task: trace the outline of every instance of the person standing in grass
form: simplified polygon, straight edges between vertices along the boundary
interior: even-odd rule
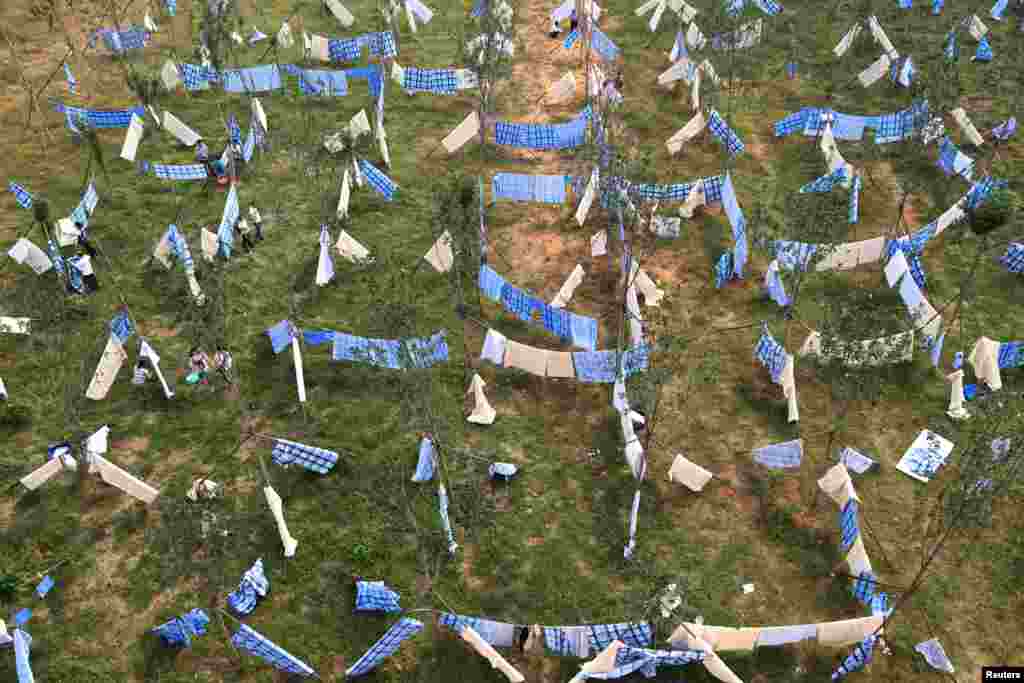
[[[255,231],[255,237],[256,241],[263,241],[262,224],[262,218],[257,208],[253,205],[249,207],[248,213],[249,218]]]

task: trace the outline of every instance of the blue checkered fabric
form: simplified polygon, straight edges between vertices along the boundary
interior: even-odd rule
[[[914,448],[905,455],[905,463],[910,470],[916,474],[927,479],[931,479],[945,462],[945,458],[938,449],[930,448]]]
[[[1014,135],[1017,129],[1017,119],[1011,116],[1008,120],[992,129],[992,134],[994,138],[1001,141],[1005,141]]]
[[[933,0],[932,7],[932,11],[933,15],[940,15],[942,10],[944,6],[944,0]]]
[[[71,214],[71,219],[75,222],[87,227],[89,218],[98,203],[98,196],[93,183],[90,183],[83,195],[79,203]]]
[[[720,143],[724,145],[731,156],[736,156],[744,151],[744,145],[736,134],[720,116],[716,110],[712,110],[708,120],[708,128]]]
[[[648,202],[661,202],[684,201],[696,183],[683,183],[664,185],[645,183],[632,185],[630,188],[630,194],[641,201]]]
[[[123,344],[134,334],[135,330],[127,310],[123,309],[114,316],[110,322],[110,331],[112,336],[116,338],[119,343]]]
[[[448,545],[448,550],[451,555],[458,549],[458,545],[455,541],[449,515],[449,502],[447,493],[443,483],[439,483],[439,514]]]
[[[401,612],[400,602],[400,595],[386,586],[383,581],[357,581],[357,592],[355,610],[364,612],[369,611],[376,611],[388,613],[396,613]]]
[[[903,251],[908,264],[908,268],[915,282],[922,288],[926,287],[926,278],[919,255],[923,250],[924,245],[937,229],[937,223],[933,222],[915,233],[912,242],[909,236],[887,241],[885,255],[886,261],[894,255],[897,250]]]
[[[564,309],[554,308],[546,304],[542,311],[542,322],[545,329],[565,342],[569,342],[572,336],[570,317],[570,313]]]
[[[791,300],[785,290],[784,284],[778,269],[769,269],[766,275],[765,285],[769,296],[772,300],[780,306],[785,307],[791,305]]]
[[[68,258],[66,262],[68,267],[67,271],[69,278],[69,286],[77,293],[85,294],[86,291],[84,283],[82,270],[84,267],[81,263],[81,256],[73,256]]]
[[[860,175],[855,175],[853,181],[849,199],[848,221],[851,225],[859,222],[859,200],[862,184]]]
[[[13,646],[15,657],[15,665],[18,678],[18,683],[34,683],[35,679],[31,668],[30,657],[30,649],[32,641],[32,636],[19,628],[13,631]]]
[[[55,585],[55,580],[50,576],[46,574],[37,586],[35,592],[38,597],[43,598],[52,590]]]
[[[316,673],[309,665],[293,656],[282,648],[248,626],[241,624],[239,630],[231,637],[231,642],[236,648],[263,659],[276,668],[282,671],[307,677],[315,677]]]
[[[958,150],[948,136],[945,136],[940,143],[940,150],[937,164],[947,177],[952,176],[955,172],[953,164],[957,154]]]
[[[142,27],[134,26],[120,31],[106,28],[98,29],[90,38],[88,44],[90,48],[96,45],[96,39],[101,39],[110,52],[121,53],[131,49],[143,49],[149,41],[151,34]]]
[[[656,677],[658,666],[683,666],[702,661],[705,657],[705,653],[694,650],[656,650],[628,647],[623,647],[617,651],[615,661],[615,668],[610,672],[586,674],[586,678],[592,678],[602,680],[609,680],[621,678],[637,671],[647,678]]]
[[[409,92],[429,92],[444,95],[454,95],[457,91],[457,82],[455,69],[423,69],[412,67],[406,67],[403,73],[402,88]]]
[[[275,463],[284,466],[298,464],[308,470],[322,474],[329,472],[336,465],[338,458],[338,453],[324,449],[282,439],[275,439],[271,457]]]
[[[746,4],[746,0],[728,0],[728,5],[726,9],[729,16],[734,17],[740,14],[740,13],[744,8]]]
[[[591,46],[605,61],[615,61],[618,57],[620,50],[608,36],[594,26],[591,31]]]
[[[65,263],[57,246],[52,240],[48,240],[47,247],[47,254],[51,260],[55,270],[59,275],[63,276],[65,272]]]
[[[821,177],[801,187],[799,193],[822,193],[829,192],[838,184],[843,183],[846,179],[846,168],[842,167],[836,171]]]
[[[876,577],[869,571],[863,571],[859,575],[853,582],[852,587],[853,596],[860,602],[866,606],[872,607],[877,581]]]
[[[177,4],[177,0],[164,0],[164,3],[167,10],[168,14],[172,17],[176,15]]]
[[[566,38],[563,42],[564,49],[571,49],[579,38],[580,34],[578,29],[574,29],[568,34]]]
[[[228,140],[230,140],[232,145],[242,145],[242,127],[238,125],[238,120],[233,113],[228,114]]]
[[[293,66],[286,70],[298,78],[299,88],[300,93],[304,95],[313,95],[341,97],[348,95],[348,86],[346,72],[342,70],[304,70]]]
[[[1024,342],[1005,342],[1000,344],[998,355],[998,366],[1002,369],[1018,367],[1024,364]]]
[[[254,609],[259,599],[266,596],[269,590],[269,581],[265,575],[262,560],[258,559],[251,568],[244,573],[238,588],[229,594],[227,600],[230,607],[238,614],[250,614]]]
[[[363,675],[374,669],[385,659],[395,652],[403,641],[419,633],[423,628],[423,624],[415,619],[403,618],[392,626],[353,666],[346,670],[345,677],[351,678]]]
[[[282,320],[277,323],[265,331],[271,342],[273,351],[276,355],[280,353],[291,345],[292,340],[294,333],[294,328],[291,322],[287,320]]]
[[[69,65],[65,63],[63,66],[69,91],[73,94],[77,93],[77,82],[71,70]]]
[[[329,39],[328,44],[329,59],[333,62],[347,63],[360,61],[362,57],[362,52],[361,43],[358,39],[352,38],[350,39]]]
[[[799,468],[802,458],[802,440],[791,441],[759,448],[754,450],[754,461],[772,469],[789,468]]]
[[[862,642],[856,645],[850,655],[845,658],[836,671],[832,673],[831,681],[839,681],[848,674],[862,669],[865,665],[871,661],[874,646],[877,641],[878,635],[872,634],[866,637]]]
[[[84,120],[89,126],[99,129],[124,128],[129,126],[133,114],[141,117],[146,113],[142,106],[124,110],[97,110],[68,106],[60,102],[55,102],[55,111],[67,114],[65,115],[78,121]]]
[[[420,443],[418,451],[418,460],[414,474],[411,479],[412,482],[420,483],[431,480],[434,475],[435,455],[433,442],[425,436]]]
[[[221,254],[226,258],[230,257],[232,247],[234,238],[234,228],[238,221],[240,213],[240,208],[238,199],[236,186],[232,184],[223,210],[222,219],[217,232],[220,249]]]
[[[706,202],[710,204],[723,201],[723,190],[725,177],[719,175],[710,177],[702,178],[705,194]]]
[[[778,383],[785,365],[787,355],[784,348],[774,338],[768,331],[767,324],[763,324],[763,329],[754,350],[754,355],[770,373],[773,381]]]
[[[346,69],[344,72],[348,80],[360,80],[364,79],[368,81],[369,90],[371,97],[378,97],[383,90],[383,81],[381,67],[377,64],[372,64],[365,67]]]
[[[981,206],[988,198],[994,190],[1004,187],[1008,184],[1006,180],[998,180],[989,176],[987,176],[973,184],[967,195],[965,210],[972,210]]]
[[[250,162],[254,154],[257,143],[256,125],[251,125],[248,132],[245,142],[242,148],[242,158],[246,163]]]
[[[22,208],[31,209],[33,205],[33,197],[25,188],[18,184],[11,181],[8,187],[9,191],[13,194],[16,201]]]
[[[1003,14],[1008,5],[1008,0],[997,0],[990,11],[990,16],[997,21],[1003,21]]]
[[[732,274],[733,270],[732,263],[732,255],[729,251],[722,254],[716,262],[714,268],[714,283],[716,289],[720,289],[724,284],[732,279]]]
[[[505,309],[522,321],[535,323],[540,322],[543,318],[544,302],[539,299],[528,294],[524,291],[506,282],[502,289],[500,301]]]
[[[899,8],[904,9],[908,9],[912,8],[913,0],[898,0],[898,4]]]
[[[431,367],[440,363],[448,362],[448,342],[446,338],[446,332],[442,330],[428,338],[414,338],[404,340],[405,345],[404,349],[409,358],[412,367],[422,369]]]
[[[205,180],[208,176],[208,172],[206,166],[202,164],[172,165],[153,163],[151,167],[155,176],[162,179],[171,180]]]
[[[491,300],[496,302],[501,300],[501,294],[506,282],[499,274],[487,265],[482,265],[479,272],[479,287],[482,293]]]
[[[473,7],[471,11],[471,16],[476,18],[483,16],[485,9],[487,5],[487,0],[475,0]]]
[[[893,113],[880,116],[875,131],[875,144],[882,144],[899,141],[903,138],[902,121],[899,113]]]
[[[369,339],[344,333],[335,332],[333,337],[332,360],[339,361],[360,362],[399,370],[401,366],[399,347],[397,340]]]
[[[1000,259],[1000,261],[1010,273],[1024,273],[1024,244],[1020,243],[1011,243],[1008,247],[1006,252]]]
[[[174,254],[182,264],[185,272],[194,272],[194,262],[190,250],[184,237],[180,232],[175,224],[171,224],[168,229],[166,237],[172,248]]]
[[[369,51],[371,55],[386,57],[396,57],[398,52],[393,33],[390,31],[381,32],[368,34],[367,38],[369,47]]]
[[[959,47],[955,30],[950,30],[946,37],[944,48],[944,54],[948,62],[949,61],[955,61],[959,56]]]
[[[637,648],[646,648],[653,644],[653,636],[651,627],[647,622],[633,623],[627,623],[601,624],[588,625],[591,651],[599,652],[604,649],[614,641],[618,640],[628,647]]]
[[[497,121],[495,125],[495,144],[537,150],[565,149],[580,146],[584,141],[586,129],[592,116],[590,109],[586,108],[570,122],[559,124],[525,124]]]
[[[561,627],[543,627],[542,630],[547,653],[559,656],[575,657],[577,651],[576,644]]]
[[[816,109],[805,107],[796,112],[788,115],[781,120],[776,122],[774,126],[774,133],[776,137],[786,137],[794,133],[803,131],[807,125],[810,112],[816,112]]]
[[[757,7],[770,16],[774,16],[782,11],[782,6],[777,3],[773,0],[752,0]]]
[[[888,605],[888,597],[887,593],[881,592],[875,592],[871,598],[869,606],[873,616],[887,616],[890,611],[891,611]]]
[[[571,343],[574,346],[580,347],[587,350],[592,350],[596,349],[597,337],[597,321],[593,318],[572,313],[569,313],[569,320]]]
[[[858,522],[858,505],[855,499],[850,498],[841,510],[840,517],[841,542],[840,546],[842,551],[846,551],[853,545],[860,533]]]
[[[577,380],[584,383],[613,383],[617,381],[618,375],[618,354],[614,351],[589,351],[585,352],[573,352],[573,359]],[[646,370],[649,364],[649,347],[645,344],[633,347],[624,352],[622,358],[622,366],[623,372],[627,378],[638,372]]]
[[[772,243],[772,250],[780,266],[787,270],[806,270],[810,261],[818,249],[817,245],[786,240],[777,240]]]
[[[398,186],[386,175],[363,158],[358,161],[361,172],[371,187],[372,187],[388,201],[392,201]]]
[[[747,258],[747,245],[745,217],[739,205],[730,176],[727,173],[722,190],[722,207],[730,222],[733,232],[734,245],[731,277],[743,279],[743,271]]]
[[[153,629],[152,632],[158,635],[165,644],[172,646],[190,646],[193,637],[205,635],[210,619],[202,609],[197,608],[179,617],[176,617]]]
[[[910,235],[908,239],[907,244],[914,255],[918,255],[922,254],[928,241],[937,234],[938,224],[937,220],[922,227]]]
[[[211,82],[211,69],[200,65],[183,63],[178,65],[181,78],[186,89],[190,91],[200,90]]]
[[[529,202],[534,201],[555,204],[563,204],[565,200],[566,177],[562,175],[555,176],[506,173],[496,173],[492,182],[493,196],[497,199],[507,199],[512,201]]]

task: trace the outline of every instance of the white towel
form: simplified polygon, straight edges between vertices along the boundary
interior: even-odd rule
[[[148,11],[144,14],[143,24],[146,30],[155,33],[159,31],[158,27],[151,17]]]
[[[679,80],[685,79],[692,65],[688,57],[682,57],[657,77],[657,83],[664,86]]]
[[[883,622],[883,617],[879,615],[868,617],[824,623],[818,623],[818,642],[823,645],[842,646],[858,643],[881,627]]]
[[[204,227],[201,230],[201,251],[205,260],[212,262],[218,251],[218,242],[216,234]]]
[[[160,362],[160,357],[152,347],[143,339],[140,344],[139,356],[148,359],[153,367],[156,374],[160,382],[166,398],[173,398],[174,394],[168,385],[164,376],[159,366]],[[198,288],[198,283],[195,284]]]
[[[849,270],[863,264],[877,262],[882,256],[886,242],[884,235],[867,240],[836,245],[815,266],[816,271],[837,270]]]
[[[81,234],[80,230],[76,228],[71,218],[61,218],[57,223],[56,227],[57,239],[59,246],[63,247],[76,245]]]
[[[602,256],[607,253],[607,231],[603,230],[592,236],[590,241],[591,245],[591,253],[592,257]]]
[[[485,338],[481,353],[480,360],[488,360],[499,366],[504,366],[504,359],[507,343],[507,338],[499,332],[493,329],[489,329]]]
[[[545,377],[547,366],[547,351],[533,347],[527,346],[511,340],[507,340],[504,362],[505,367],[516,368],[536,376]]]
[[[496,411],[489,403],[483,391],[484,386],[487,386],[478,373],[474,373],[469,389],[466,393],[473,392],[474,396],[475,404],[473,411],[466,421],[476,424],[489,425],[494,422],[496,415]]]
[[[784,396],[787,400],[787,412],[788,422],[792,423],[799,421],[799,414],[796,385],[795,384],[795,366],[793,354],[786,354],[786,359],[780,379],[780,384],[782,385]]]
[[[590,178],[575,214],[575,219],[581,227],[584,223],[595,196],[599,182],[599,173],[596,167],[592,171]]]
[[[688,48],[698,50],[702,48],[706,42],[706,39],[704,35],[697,26],[695,22],[690,22],[686,35],[686,41]]]
[[[453,153],[475,137],[480,132],[480,120],[476,111],[473,111],[454,129],[443,139],[441,143],[449,154]]]
[[[842,509],[851,498],[860,502],[852,483],[849,473],[844,464],[838,463],[829,469],[817,482],[820,489]]]
[[[422,24],[426,24],[430,22],[433,16],[433,11],[425,5],[419,0],[405,0],[405,3],[407,10],[411,11]]]
[[[698,111],[688,122],[685,126],[671,136],[666,142],[666,146],[670,154],[677,154],[684,145],[702,132],[707,125],[703,112]],[[694,194],[692,189],[690,194],[687,198],[688,203]]]
[[[971,365],[977,378],[994,391],[1002,388],[1001,375],[998,363],[999,343],[987,337],[981,337],[977,341],[968,357],[968,361]]]
[[[906,258],[902,250],[897,250],[889,260],[885,268],[885,274],[887,282],[891,288],[895,286],[902,276],[908,272],[909,268]]]
[[[576,81],[574,76],[571,72],[567,72],[563,77],[549,86],[546,94],[545,101],[549,104],[564,104],[570,101],[574,98],[576,89]]]
[[[344,219],[348,215],[351,191],[350,173],[347,167],[344,173],[339,195],[339,199],[336,211],[336,215],[339,220]]]
[[[577,264],[574,269],[564,283],[555,297],[549,305],[553,308],[564,308],[571,299],[575,290],[583,280],[585,272],[581,265]]]
[[[168,59],[164,64],[161,70],[161,80],[163,85],[166,90],[171,91],[175,90],[182,82],[177,66],[173,61]]]
[[[873,63],[865,69],[858,75],[858,79],[863,87],[867,87],[871,85],[887,74],[891,64],[891,60],[888,54],[883,54]]]
[[[522,683],[525,679],[523,675],[517,670],[498,653],[494,649],[490,644],[483,640],[477,632],[469,626],[465,626],[462,631],[461,637],[473,647],[475,651],[489,661],[492,667],[501,671],[508,679],[512,683]]]
[[[130,161],[135,161],[137,150],[143,134],[143,121],[138,115],[133,113],[127,130],[120,155],[121,158]]]
[[[668,477],[669,481],[679,483],[684,485],[692,491],[697,492],[701,491],[704,487],[713,477],[712,473],[685,458],[682,454],[677,454],[668,472]]]
[[[862,29],[861,24],[856,24],[846,33],[833,50],[836,57],[842,57],[849,49],[852,46],[853,42],[860,33]]]
[[[859,576],[864,572],[873,573],[872,565],[865,549],[862,535],[858,535],[847,555],[846,560],[848,566],[849,572],[852,576]]]
[[[447,229],[435,242],[423,257],[436,271],[444,273],[449,271],[453,265],[454,257],[453,251],[451,246],[452,240],[450,233]]]
[[[96,401],[105,398],[111,387],[121,366],[128,357],[121,343],[111,334],[86,392],[86,397]]]
[[[947,414],[953,419],[961,420],[970,416],[964,406],[963,380],[964,374],[962,368],[946,376],[947,381],[951,382],[949,407],[948,405]]]
[[[346,28],[351,27],[354,22],[354,18],[350,11],[337,0],[325,0],[325,2],[332,13],[342,26]]]
[[[981,146],[984,141],[981,135],[972,122],[963,108],[959,107],[951,111],[951,114],[970,143],[975,146]]]
[[[27,264],[37,274],[42,274],[50,270],[53,266],[52,262],[45,252],[28,239],[20,237],[8,252],[8,255],[19,264]]]
[[[556,378],[575,379],[576,377],[572,354],[569,352],[547,351],[546,376]]]
[[[26,335],[30,334],[31,322],[30,318],[22,317],[18,317],[0,316],[0,333],[15,334],[22,334]]]
[[[898,58],[898,54],[888,37],[875,16],[871,16],[868,20],[868,24],[874,39],[882,48],[890,59],[894,60]]]
[[[353,263],[357,263],[369,259],[370,255],[369,251],[361,244],[348,234],[346,231],[342,230],[336,243],[335,247],[339,255]]]
[[[356,138],[364,134],[370,134],[372,131],[365,109],[361,109],[358,113],[351,118],[349,124],[349,133],[352,138]]]
[[[330,235],[326,226],[321,227],[320,246],[317,269],[315,279],[315,284],[321,287],[332,281],[335,275],[333,262],[329,253]]]
[[[126,471],[97,455],[91,455],[91,467],[95,467],[105,482],[116,487],[131,496],[147,504],[151,504],[159,494],[158,490],[135,477]]]
[[[256,116],[265,133],[270,131],[266,114],[258,98],[252,98],[251,112]]]
[[[166,130],[187,147],[192,147],[203,138],[197,133],[168,111],[164,110],[163,127]]]
[[[593,659],[583,664],[579,673],[571,679],[570,683],[581,683],[589,678],[588,674],[608,673],[613,671],[616,667],[616,658],[618,650],[625,646],[621,641],[615,640],[610,643],[606,648]]]
[[[988,32],[988,28],[980,19],[976,14],[972,15],[968,26],[970,34],[976,41],[980,41]]]
[[[632,265],[630,278],[638,293],[644,295],[645,306],[654,307],[660,307],[660,301],[664,298],[665,294],[663,290],[659,289],[654,282],[645,271],[641,268],[636,260],[632,260]]]
[[[55,457],[21,479],[19,482],[29,490],[35,490],[54,477],[64,469],[60,457]]]
[[[277,34],[277,43],[279,47],[286,49],[293,47],[295,41],[289,24],[287,22],[283,22]]]
[[[309,57],[323,62],[330,62],[329,46],[329,42],[327,38],[317,34],[312,34],[310,38]]]
[[[283,513],[283,506],[281,498],[272,487],[266,486],[263,490],[268,504],[275,519],[284,549],[284,557],[290,557],[294,556],[298,541],[290,535]]]
[[[960,201],[958,202],[945,211],[936,221],[936,235],[940,234],[950,226],[966,218],[966,214],[963,209]]]
[[[694,72],[694,76],[691,82],[691,90],[690,97],[691,107],[693,111],[698,112],[700,111],[700,93],[701,77],[702,71],[699,69]]]
[[[663,0],[657,4],[651,17],[648,23],[649,29],[652,34],[656,31],[667,4],[667,0]]]
[[[668,0],[669,8],[681,16],[683,22],[686,23],[691,22],[698,12],[698,10],[691,6],[684,0]]]

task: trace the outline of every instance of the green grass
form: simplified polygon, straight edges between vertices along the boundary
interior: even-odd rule
[[[634,483],[626,470],[606,387],[541,381],[515,372],[480,368],[499,418],[489,429],[463,427],[460,398],[468,381],[461,358],[476,355],[483,335],[456,318],[449,281],[418,262],[434,240],[431,197],[449,172],[475,174],[482,165],[475,146],[448,158],[429,151],[472,107],[472,97],[406,96],[389,80],[385,116],[399,197],[391,204],[366,189],[353,192],[349,232],[377,255],[378,266],[360,269],[336,258],[337,280],[321,290],[313,285],[319,225],[333,213],[338,185],[306,175],[313,145],[372,103],[363,81],[353,81],[350,96],[320,104],[287,92],[260,97],[270,119],[272,151],[254,162],[239,188],[243,208],[255,202],[265,217],[267,238],[254,252],[215,268],[197,260],[201,285],[221,293],[225,317],[214,326],[190,309],[183,274],[143,264],[168,223],[176,222],[199,255],[199,227],[219,223],[225,194],[139,176],[118,157],[121,131],[101,133],[110,178],[97,177],[101,199],[91,231],[111,263],[99,262],[100,293],[60,309],[57,285],[6,260],[0,265],[1,313],[41,317],[31,338],[0,336],[0,370],[13,399],[0,409],[0,471],[12,482],[42,462],[46,444],[112,424],[112,459],[162,488],[161,501],[148,509],[67,475],[32,495],[12,490],[0,504],[0,572],[22,579],[7,612],[32,604],[33,665],[39,681],[276,681],[260,661],[237,659],[216,616],[208,635],[176,657],[158,648],[145,630],[195,606],[219,605],[249,564],[263,557],[272,593],[246,621],[333,679],[336,656],[349,665],[389,626],[389,619],[353,615],[352,575],[384,579],[403,595],[403,607],[449,609],[523,623],[569,624],[627,619],[655,588],[650,577],[686,576],[690,603],[710,624],[749,625],[813,622],[859,615],[846,586],[826,576],[838,560],[836,511],[824,502],[811,512],[806,485],[795,496],[750,466],[750,448],[797,436],[781,405],[752,392],[754,328],[699,338],[682,357],[655,359],[675,372],[643,490],[636,562],[621,559]],[[765,144],[766,158],[743,154],[731,171],[749,220],[757,201],[784,228],[784,196],[824,172],[820,154],[809,139],[772,140],[771,122],[802,106],[823,105],[829,91],[839,112],[874,114],[906,107],[912,96],[881,83],[865,91],[849,81],[876,55],[868,40],[836,65],[829,50],[854,20],[845,13],[829,20],[815,2],[786,2],[801,60],[801,79],[783,81],[791,34],[779,28],[739,67],[753,88],[721,107],[745,141]],[[306,410],[298,410],[289,358],[272,354],[263,330],[279,320],[387,338],[412,304],[417,335],[446,328],[453,361],[435,372],[433,404],[447,427],[446,443],[521,466],[523,475],[506,487],[486,484],[486,462],[454,455],[448,461],[451,514],[462,549],[448,561],[433,486],[409,483],[421,424],[401,408],[420,381],[387,371],[332,363],[325,348],[305,350]],[[929,491],[891,469],[918,431],[928,425],[953,439],[957,429],[942,417],[949,388],[924,359],[887,371],[879,405],[856,405],[838,440],[880,457],[883,473],[857,479],[858,490],[897,569],[874,559],[882,581],[904,582],[915,570],[917,518]],[[638,237],[644,265],[669,292],[658,333],[694,337],[708,327],[780,318],[756,291],[768,259],[755,252],[746,284],[712,294],[707,283],[715,258],[732,244],[725,216],[708,215],[686,224],[678,241]],[[600,216],[579,229],[565,210],[499,204],[487,214],[499,270],[518,285],[549,298],[578,260],[589,273],[571,308],[601,316],[603,346],[611,346],[617,320],[606,298],[614,274],[584,256]],[[653,38],[626,0],[608,0],[609,35],[626,53],[626,124],[651,162],[640,181],[681,181],[722,172],[718,145],[704,140],[669,160],[662,142],[689,120],[688,92],[662,93],[653,86],[674,36],[667,17]],[[960,581],[953,549],[919,599],[963,672],[997,660],[1005,647],[988,631],[973,645],[948,635],[992,616],[1019,617],[1023,603],[1012,582],[1019,568],[1020,520],[1005,510],[985,539],[1006,552]],[[104,345],[107,324],[122,296],[173,376],[193,344],[230,343],[241,380],[238,398],[179,386],[169,403],[156,386],[132,387],[126,366],[105,402],[77,399]],[[54,113],[45,118],[55,141],[44,151],[31,135],[5,134],[3,169],[64,215],[78,201],[85,165]],[[258,419],[259,430],[347,451],[328,477],[271,468],[299,553],[287,562],[259,489],[257,454],[269,455],[265,443],[236,450],[243,425]],[[945,361],[980,335],[1019,339],[1021,281],[988,259],[978,273],[978,296],[946,342]],[[373,675],[380,681],[498,680],[484,661],[431,627]],[[171,562],[155,531],[171,519],[188,531],[178,503],[197,476],[210,476],[228,487],[217,512],[232,534],[200,555]],[[967,188],[960,180],[945,180],[928,155],[911,146],[877,149],[867,141],[840,145],[850,163],[875,170],[888,161],[900,176],[927,182],[917,204],[922,224],[938,215]],[[982,130],[1014,111],[1013,26],[990,22],[997,62],[958,66],[967,93],[997,85],[993,102],[964,105]],[[743,680],[821,681],[846,653],[808,646],[725,657]],[[436,2],[434,20],[414,39],[402,33],[401,64],[442,68],[457,63],[455,41],[468,5]],[[819,434],[829,427],[828,388],[802,363],[798,375],[808,482],[834,461]],[[953,297],[979,243],[966,228],[955,227],[925,253],[930,298]],[[247,101],[241,96],[178,93],[157,102],[208,137],[223,140],[221,114],[248,120]],[[936,51],[953,17],[896,11],[894,1],[875,8],[896,46],[916,56]],[[576,65],[539,35],[540,17],[518,2],[525,48],[517,51],[526,79],[555,77]],[[912,645],[931,636],[910,611],[893,629],[894,658],[878,658],[863,680],[911,680],[915,675]],[[128,106],[123,80],[109,58],[75,56],[72,67],[96,106]],[[821,315],[814,302],[853,284],[878,290],[880,320],[898,314],[900,305],[872,273],[809,281],[800,318],[813,322]],[[895,196],[887,185],[865,191],[857,240],[883,233],[893,224]],[[669,486],[663,472],[678,451],[720,475],[701,495]],[[575,165],[570,155],[540,155],[534,163],[488,146],[486,171],[561,172]],[[556,341],[485,304],[486,320],[518,341],[556,349]],[[578,661],[515,658],[530,680],[569,680]],[[191,156],[151,129],[139,158],[185,164]],[[529,114],[533,103],[517,83],[500,91],[498,111],[512,120]],[[7,199],[0,230],[5,245],[30,228],[30,216]],[[292,12],[287,2],[243,9],[266,33]],[[44,602],[32,597],[36,574],[69,555],[74,561],[54,572],[59,587]],[[342,35],[310,2],[291,22],[313,32]],[[358,31],[377,30],[375,2],[352,0]],[[135,64],[157,69],[169,53],[167,32]],[[43,43],[44,25],[30,22],[18,51]],[[693,366],[701,377],[689,401],[681,400],[682,377]],[[546,257],[533,249],[553,234],[565,248]],[[12,101],[1,104],[6,131],[19,131]],[[42,81],[61,56],[53,52],[31,72]],[[1019,142],[1009,146],[1008,176],[1020,175]],[[177,45],[187,44],[187,10],[174,27]],[[12,26],[25,17],[21,6],[0,10]],[[0,677],[13,678],[13,657],[0,658]],[[243,66],[264,52],[256,47],[239,57]],[[790,347],[798,346],[804,333],[792,325]],[[126,441],[142,437],[148,445],[131,451]],[[697,666],[687,680],[712,680]],[[756,594],[743,597],[740,584],[756,584]],[[1020,634],[1002,633],[1019,650]],[[796,524],[802,511],[814,527]],[[1007,391],[1019,381],[1006,372]]]

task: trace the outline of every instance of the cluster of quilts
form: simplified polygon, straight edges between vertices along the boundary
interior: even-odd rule
[[[833,136],[838,140],[861,140],[866,130],[874,131],[874,140],[876,144],[892,143],[908,139],[923,129],[929,123],[927,101],[918,101],[906,109],[894,113],[871,116],[863,116],[844,114],[832,110],[813,107],[805,107],[775,123],[775,137],[784,137],[796,133],[802,133],[807,136],[814,137],[820,136],[827,122],[831,122]]]
[[[383,80],[383,69],[378,63],[362,67],[334,70],[307,69],[291,63],[262,65],[218,71],[209,66],[168,62],[170,66],[163,84],[169,89],[173,89],[180,82],[189,92],[208,90],[212,84],[220,84],[226,93],[257,93],[281,90],[285,85],[283,73],[295,79],[296,92],[308,96],[326,96],[341,97],[349,94],[349,83],[354,80],[367,80],[371,97],[377,97],[381,92]]]
[[[782,387],[784,396],[787,400],[789,422],[795,422],[799,420],[799,415],[794,369],[794,359],[771,334],[766,323],[762,323],[762,331],[754,350],[754,356],[769,372],[774,383],[778,384]]]
[[[649,347],[645,345],[634,346],[620,354],[616,351],[597,351],[571,352],[553,351],[524,345],[509,339],[495,329],[488,329],[481,353],[481,360],[488,360],[501,367],[512,368],[524,371],[535,376],[570,379],[588,383],[615,383],[622,372],[627,376],[647,369],[649,362]]]
[[[527,124],[497,121],[494,125],[494,144],[536,150],[550,150],[576,148],[584,143],[586,131],[593,118],[592,109],[588,106],[570,122],[559,124]]]

